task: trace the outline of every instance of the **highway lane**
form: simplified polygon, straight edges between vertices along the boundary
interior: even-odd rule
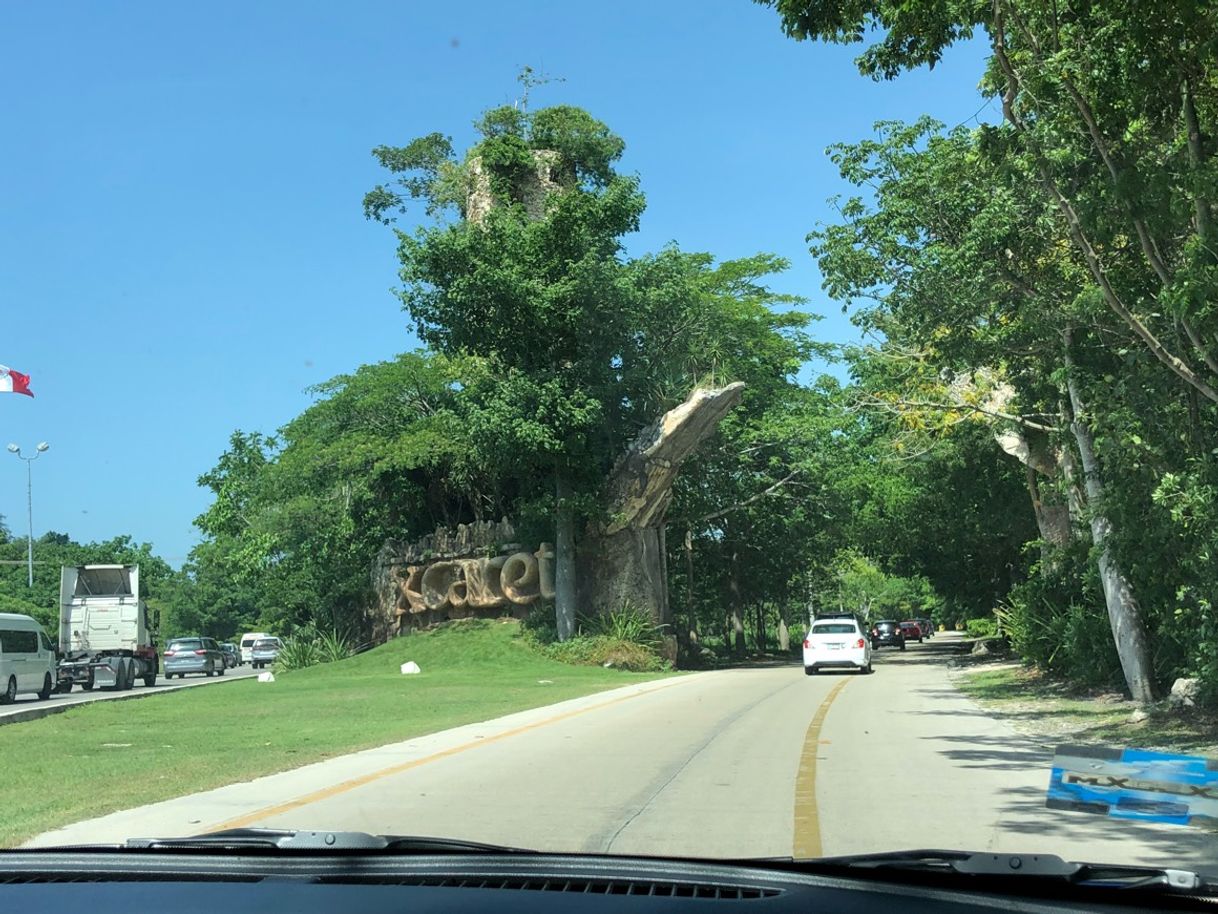
[[[254,676],[259,672],[248,665],[227,669],[224,676],[208,677],[201,675],[189,675],[184,679],[166,680],[163,674],[159,675],[154,686],[146,687],[141,679],[137,679],[133,690],[117,692],[99,688],[87,692],[77,686],[68,694],[53,693],[47,701],[40,701],[36,695],[22,695],[12,704],[0,705],[0,725],[17,723],[67,708],[99,701],[134,698]]]
[[[1043,807],[1053,747],[1037,744],[993,718],[954,688],[939,640],[878,656],[874,676],[835,673],[806,677],[798,665],[727,670],[633,686],[330,760],[286,773],[108,816],[40,836],[33,844],[118,840],[133,835],[181,835],[229,827],[257,826],[448,836],[546,850],[700,856],[813,856],[925,847],[1056,854],[1072,859],[1218,870],[1217,836],[1187,827],[1137,824]]]

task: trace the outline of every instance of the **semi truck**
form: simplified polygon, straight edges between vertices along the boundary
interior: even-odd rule
[[[92,565],[62,566],[60,594],[58,692],[70,692],[75,684],[88,691],[95,687],[122,690],[131,689],[140,678],[146,686],[154,686],[159,670],[159,657],[147,606],[140,597],[138,565]]]

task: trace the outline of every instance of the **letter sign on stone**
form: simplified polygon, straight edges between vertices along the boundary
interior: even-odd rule
[[[539,596],[538,579],[538,561],[532,554],[525,552],[518,552],[509,557],[503,566],[500,578],[503,592],[509,600],[519,605],[526,605],[535,602]]]

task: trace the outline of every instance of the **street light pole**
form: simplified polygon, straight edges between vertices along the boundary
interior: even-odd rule
[[[10,443],[7,448],[12,453],[26,463],[27,471],[27,556],[28,586],[33,588],[32,527],[32,462],[49,448],[49,444],[41,441],[36,447],[36,451],[33,456],[27,457],[22,454],[19,445]]]

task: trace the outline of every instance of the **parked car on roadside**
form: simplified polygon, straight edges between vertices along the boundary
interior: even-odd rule
[[[224,675],[227,666],[224,653],[215,639],[204,637],[172,638],[167,645],[162,658],[162,667],[167,679],[172,679],[175,675],[183,679],[187,673],[199,673],[207,676]]]
[[[908,620],[900,623],[902,631],[906,640],[915,640],[920,643],[923,641],[923,633],[921,624],[913,620]]]
[[[226,665],[231,668],[239,667],[242,663],[240,652],[236,645],[231,643],[222,643],[220,646],[225,655]]]
[[[921,625],[924,637],[929,638],[933,638],[935,633],[935,627],[932,620],[923,618],[916,620]]]
[[[277,637],[264,637],[255,641],[251,649],[251,660],[253,668],[263,668],[273,663],[282,647],[282,643]]]
[[[803,642],[803,662],[806,675],[814,675],[822,669],[831,668],[855,669],[864,674],[872,673],[872,647],[863,627],[854,618],[840,618],[831,620],[814,620]]]
[[[901,650],[905,650],[905,636],[900,623],[894,620],[882,620],[875,623],[871,629],[870,636],[872,647],[876,649],[882,646],[888,646],[895,647]]]

